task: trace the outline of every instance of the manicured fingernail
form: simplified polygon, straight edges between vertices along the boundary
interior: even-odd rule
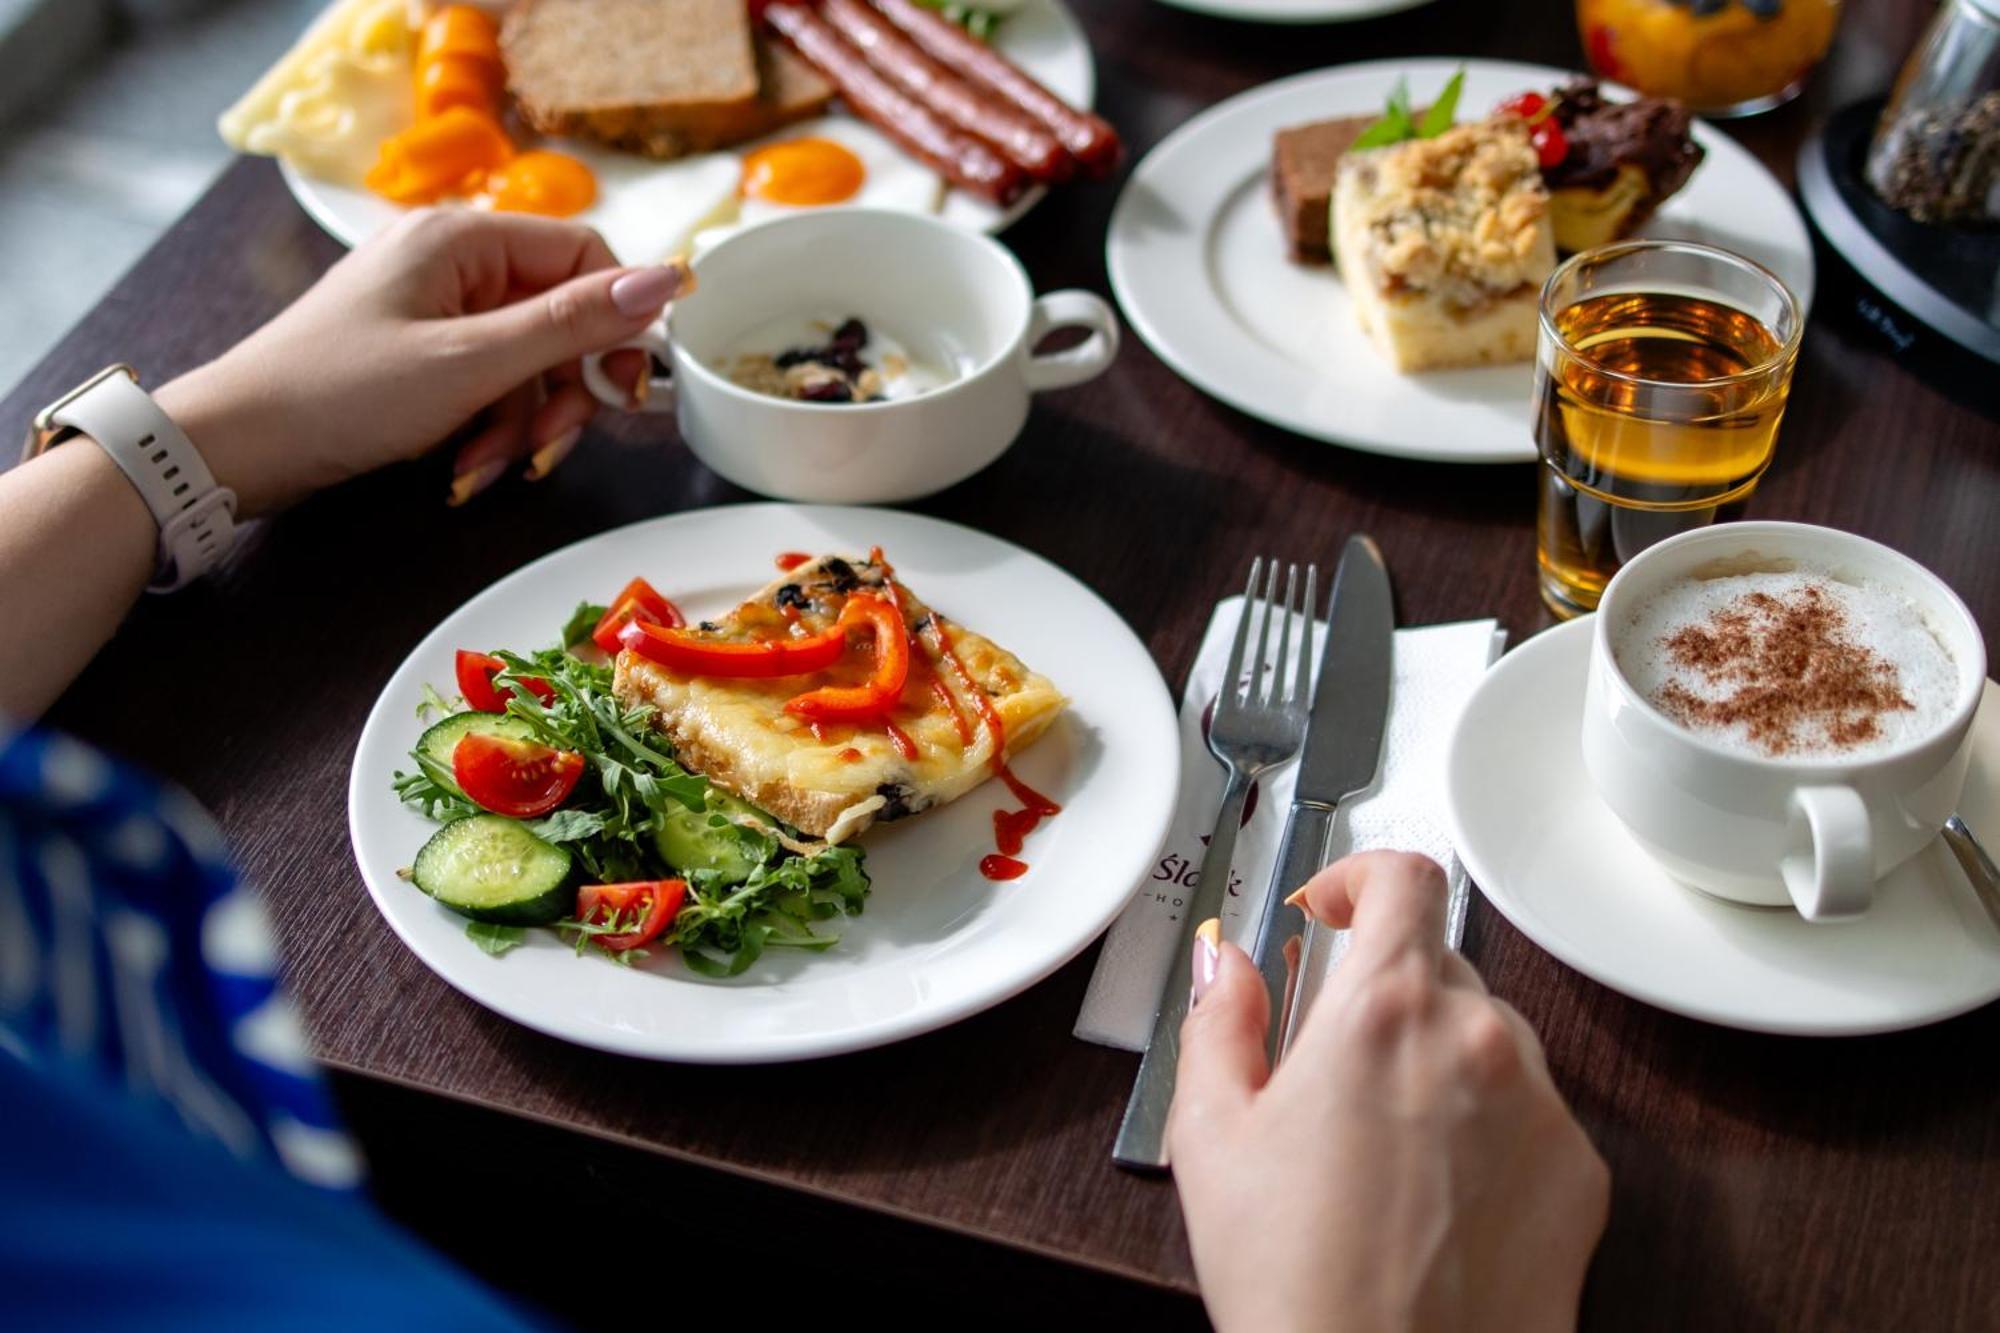
[[[612,283],[610,294],[613,304],[624,315],[634,318],[657,313],[665,304],[680,294],[691,272],[684,263],[675,262],[636,270],[623,274]]]
[[[1219,967],[1220,918],[1208,918],[1197,927],[1191,962],[1191,998],[1197,1004],[1214,982]]]
[[[1285,905],[1295,908],[1309,919],[1316,919],[1308,902],[1306,888],[1302,886],[1284,899]]]
[[[448,501],[450,507],[459,507],[493,484],[506,470],[506,459],[496,459],[456,475],[453,480]]]
[[[546,477],[573,451],[582,434],[581,426],[558,435],[533,452],[524,475],[526,480],[537,481]]]

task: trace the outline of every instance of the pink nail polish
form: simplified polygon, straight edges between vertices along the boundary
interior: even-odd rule
[[[1199,925],[1195,934],[1191,962],[1191,1001],[1197,1003],[1213,984],[1219,967],[1220,918],[1210,918]]]
[[[656,313],[679,293],[687,268],[679,265],[658,265],[632,271],[620,276],[611,284],[610,295],[614,306],[624,315],[635,318]]]
[[[447,503],[451,507],[461,506],[493,484],[504,472],[507,464],[505,459],[497,459],[456,475],[453,480]]]

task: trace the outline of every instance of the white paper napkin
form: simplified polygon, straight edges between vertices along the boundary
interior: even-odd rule
[[[1445,830],[1440,804],[1447,737],[1473,687],[1504,646],[1506,633],[1491,619],[1399,630],[1394,635],[1392,682],[1382,764],[1374,787],[1341,807],[1333,837],[1333,854],[1384,848],[1421,851],[1446,866],[1451,885],[1449,932],[1454,945],[1462,932],[1468,885]],[[1178,806],[1165,844],[1146,881],[1108,933],[1074,1030],[1081,1039],[1135,1051],[1144,1049],[1168,969],[1187,967],[1176,951],[1183,917],[1221,797],[1223,773],[1202,735],[1202,715],[1217,692],[1243,602],[1235,596],[1216,607],[1188,681],[1180,713],[1183,772]],[[1236,843],[1231,886],[1222,918],[1224,937],[1248,948],[1278,851],[1296,780],[1296,762],[1262,779],[1254,808]],[[1345,943],[1344,932],[1321,935],[1314,949],[1323,967],[1313,986],[1334,966]],[[1323,643],[1324,624],[1316,631],[1316,645]]]

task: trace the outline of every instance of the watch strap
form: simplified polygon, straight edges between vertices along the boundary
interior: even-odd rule
[[[47,426],[77,430],[93,439],[127,476],[160,525],[160,567],[148,590],[159,592],[173,591],[203,576],[220,562],[234,543],[235,494],[218,485],[202,457],[188,437],[140,386],[129,366],[110,367],[43,414]]]

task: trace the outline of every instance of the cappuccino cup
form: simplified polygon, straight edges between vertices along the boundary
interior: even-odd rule
[[[1964,603],[1937,577],[1906,556],[1853,534],[1802,524],[1746,521],[1688,532],[1648,549],[1625,565],[1606,587],[1596,615],[1581,734],[1585,766],[1597,793],[1641,845],[1678,881],[1721,898],[1759,906],[1792,907],[1812,922],[1851,919],[1867,912],[1878,879],[1932,842],[1956,807],[1970,758],[1970,732],[1987,674],[1983,635]]]

